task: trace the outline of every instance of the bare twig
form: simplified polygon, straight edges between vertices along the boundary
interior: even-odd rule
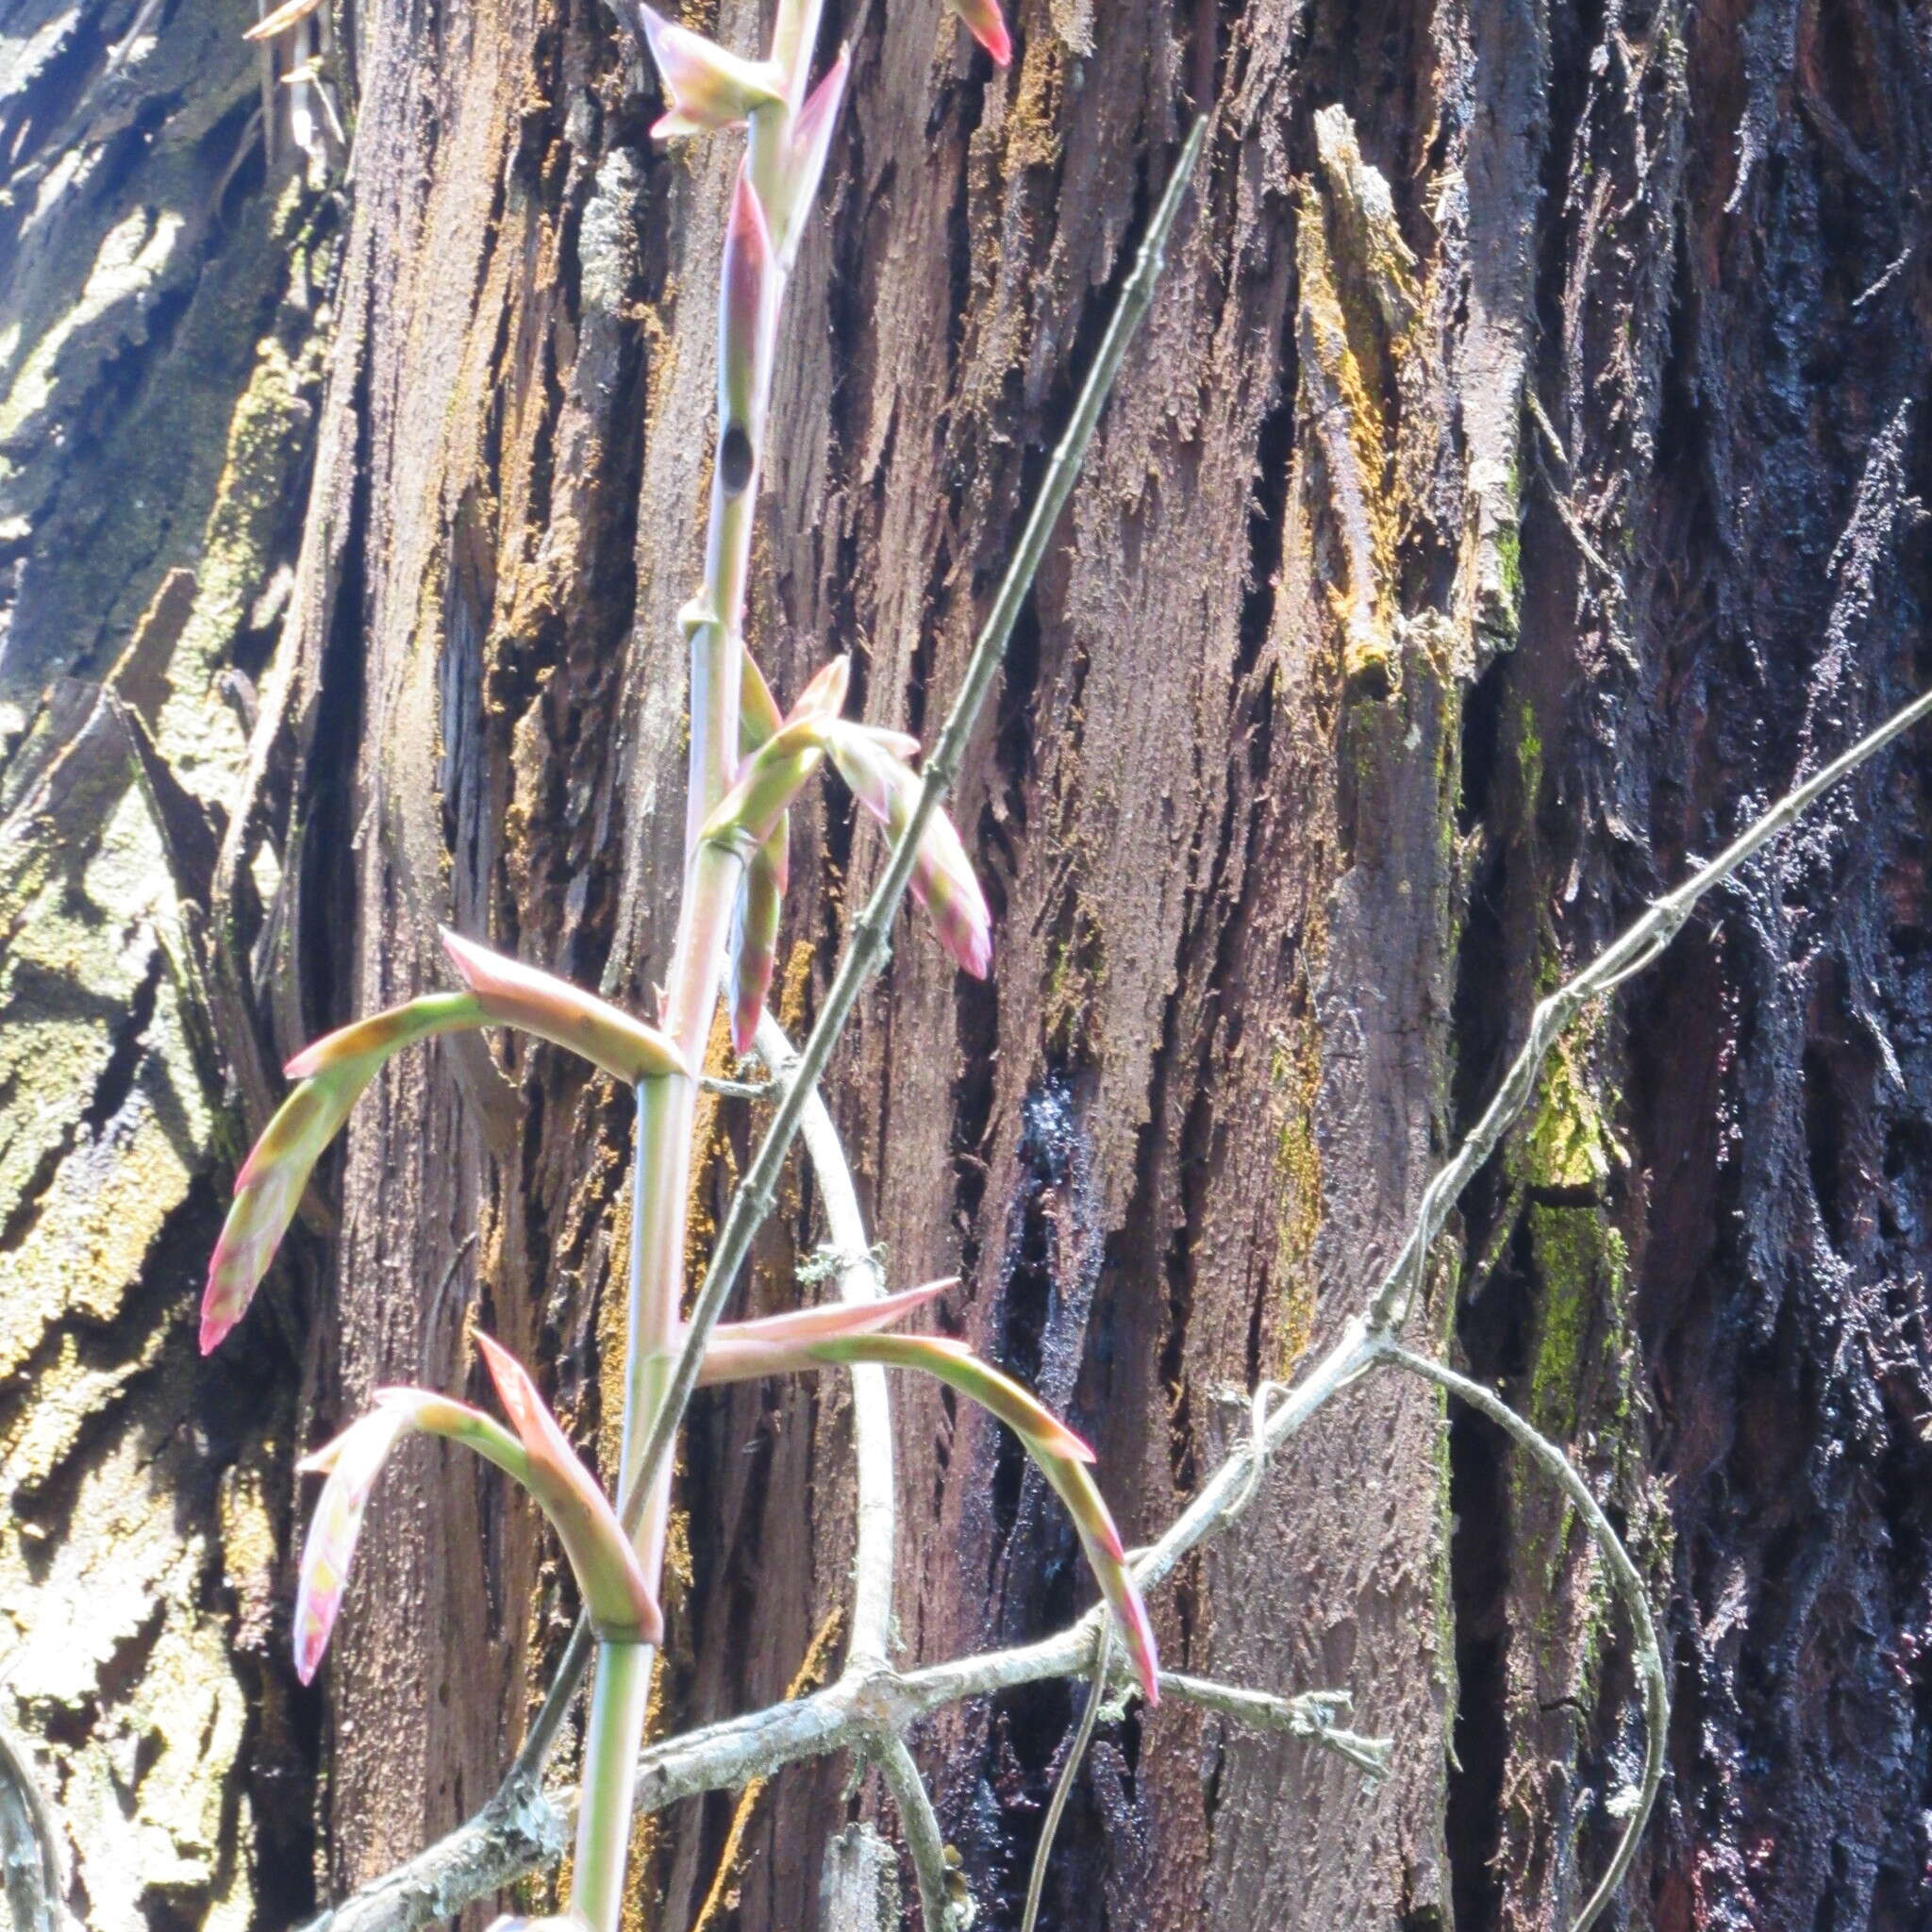
[[[1486,1111],[1426,1190],[1410,1232],[1374,1296],[1369,1315],[1371,1328],[1389,1333],[1398,1328],[1423,1276],[1428,1253],[1460,1194],[1530,1103],[1542,1062],[1557,1041],[1592,998],[1609,991],[1662,953],[1707,892],[1736,872],[1825,791],[1932,711],[1932,690],[1908,704],[1775,803],[1716,858],[1655,903],[1602,953],[1533,1009],[1528,1037]]]
[[[924,1932],[952,1932],[953,1917],[948,1901],[947,1870],[943,1840],[932,1803],[917,1766],[902,1738],[891,1734],[879,1747],[879,1768],[900,1813],[901,1831],[917,1878]]]
[[[62,1932],[71,1923],[65,1910],[60,1833],[41,1790],[30,1757],[4,1729],[0,1729],[0,1896],[5,1899],[15,1932]]]
[[[1661,1782],[1670,1704],[1658,1641],[1644,1583],[1626,1549],[1578,1471],[1559,1448],[1490,1391],[1441,1364],[1391,1342],[1384,1346],[1382,1359],[1441,1386],[1502,1427],[1563,1491],[1576,1508],[1604,1555],[1615,1591],[1632,1623],[1635,1636],[1635,1662],[1644,1700],[1645,1751],[1640,1786],[1620,1806],[1613,1799],[1611,1815],[1624,1817],[1624,1827],[1610,1863],[1575,1921],[1573,1932],[1586,1932],[1607,1907],[1631,1863]]]
[[[857,1495],[853,1609],[846,1674],[861,1680],[889,1666],[896,1526],[892,1436],[889,1391],[884,1368],[857,1363],[851,1368]],[[840,1297],[850,1302],[875,1301],[883,1291],[882,1271],[873,1255],[843,1146],[822,1097],[814,1090],[802,1108],[800,1129],[823,1200],[832,1250],[845,1258],[839,1276]],[[904,1740],[890,1733],[879,1740],[879,1767],[900,1812],[902,1831],[918,1885],[924,1932],[948,1932],[949,1907],[941,1836],[929,1794]],[[760,1017],[757,1045],[781,1091],[797,1081],[797,1055],[777,1022],[768,1012]]]
[[[890,1395],[884,1368],[858,1363],[851,1368],[857,1493],[853,1608],[848,1645],[848,1669],[874,1670],[887,1664],[891,1631],[895,1531],[895,1497]],[[832,1249],[842,1258],[837,1282],[841,1300],[862,1303],[878,1299],[884,1289],[882,1271],[874,1257],[842,1144],[822,1097],[813,1090],[801,1105],[800,1129],[824,1205]],[[798,1057],[781,1026],[769,1012],[760,1017],[756,1042],[779,1091],[789,1091],[797,1079]]]
[[[1020,1932],[1035,1932],[1051,1855],[1066,1806],[1095,1729],[1108,1684],[1112,1645],[1111,1631],[1103,1624],[1095,1638],[1096,1653],[1079,1719],[1054,1786],[1033,1857]]]
[[[774,1089],[769,1082],[750,1082],[706,1075],[699,1080],[700,1091],[723,1097],[756,1101],[769,1098]]]
[[[1353,1706],[1350,1694],[1342,1691],[1315,1691],[1286,1697],[1165,1671],[1158,1679],[1162,1694],[1195,1704],[1255,1728],[1282,1731],[1332,1752],[1374,1781],[1386,1776],[1393,1746],[1391,1740],[1366,1737],[1339,1726],[1334,1720]]]
[[[1391,1740],[1364,1737],[1337,1725],[1335,1719],[1353,1706],[1347,1691],[1319,1690],[1288,1697],[1227,1685],[1165,1670],[1158,1676],[1162,1698],[1191,1702],[1256,1728],[1279,1730],[1324,1748],[1357,1769],[1372,1784],[1386,1776],[1393,1744]],[[1115,1680],[1119,1656],[1109,1626],[1102,1624],[1098,1640],[1107,1647],[1092,1668],[1079,1719],[1052,1793],[1032,1864],[1020,1932],[1032,1932],[1037,1924],[1051,1851],[1080,1767],[1090,1747],[1103,1706]],[[1242,1510],[1252,1499],[1252,1479],[1238,1500]],[[1257,1457],[1250,1463],[1254,1481],[1266,1464]],[[1278,1384],[1263,1383],[1260,1392],[1282,1392]],[[1257,1402],[1257,1420],[1264,1411]]]

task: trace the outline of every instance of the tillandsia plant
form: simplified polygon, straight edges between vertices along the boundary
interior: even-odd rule
[[[294,1632],[296,1670],[306,1681],[317,1669],[336,1617],[372,1486],[396,1440],[411,1429],[465,1443],[527,1489],[558,1531],[596,1645],[567,1921],[596,1932],[615,1932],[623,1905],[635,1769],[650,1690],[669,1507],[669,1465],[637,1494],[642,1442],[663,1416],[687,1336],[684,1263],[700,1067],[723,989],[740,1054],[750,1053],[769,991],[786,872],[790,807],[827,760],[867,811],[913,847],[910,887],[958,966],[984,977],[991,960],[991,914],[956,829],[937,811],[918,825],[917,741],[845,718],[850,660],[833,657],[783,712],[744,647],[742,625],[774,352],[789,275],[823,171],[849,69],[844,53],[808,88],[822,0],[781,0],[764,57],[747,59],[639,4],[635,17],[669,98],[658,138],[746,130],[723,249],[717,347],[719,417],[703,583],[680,617],[690,653],[689,859],[656,1024],[451,932],[442,942],[462,990],[429,993],[326,1036],[288,1064],[296,1084],[237,1176],[235,1199],[209,1269],[200,1328],[204,1352],[218,1346],[245,1312],[320,1158],[382,1065],[401,1049],[451,1030],[507,1024],[568,1048],[636,1091],[622,1459],[635,1537],[571,1447],[525,1370],[486,1336],[475,1340],[513,1429],[446,1395],[416,1388],[379,1391],[374,1407],[302,1466],[325,1475],[302,1559]],[[986,1408],[1014,1432],[1069,1509],[1144,1697],[1158,1701],[1158,1669],[1151,1624],[1082,1441],[1024,1389],[955,1340],[881,1332],[933,1301],[942,1283],[856,1307],[828,1307],[721,1327],[701,1341],[700,1382],[714,1383],[865,1363],[923,1371]],[[997,61],[1010,56],[1005,24],[994,0],[958,0],[958,12]]]

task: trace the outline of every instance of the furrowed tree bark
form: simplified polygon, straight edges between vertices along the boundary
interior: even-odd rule
[[[249,738],[289,661],[274,643],[289,608],[315,441],[342,201],[326,184],[325,139],[261,73],[228,5],[33,4],[0,21],[0,1721],[65,1831],[58,1855],[73,1909],[98,1927],[244,1926],[298,1912],[311,1898],[314,1705],[297,1696],[285,1661],[290,1453],[306,1403],[300,1338],[312,1324],[313,1253],[237,1363],[202,1364],[189,1316],[226,1180],[271,1095],[243,990],[262,988],[262,1015],[289,991],[290,923],[235,927],[217,880],[223,835],[258,791]],[[294,912],[304,864],[298,838],[265,850],[246,883]],[[286,808],[291,764],[274,774]]]
[[[1129,1541],[1151,1537],[1249,1425],[1243,1391],[1282,1376],[1358,1307],[1533,1002],[1753,810],[1931,677],[1923,499],[1932,43],[1918,15],[1879,2],[1545,9],[1531,1],[1018,8],[1019,53],[997,75],[931,0],[832,10],[856,67],[774,397],[751,647],[783,696],[836,648],[855,651],[867,717],[928,731],[948,694],[1154,192],[1197,106],[1218,117],[1147,330],[1132,353],[958,801],[997,914],[992,981],[958,980],[909,922],[829,1093],[894,1286],[958,1272],[948,1325],[1092,1435]],[[31,1745],[96,1924],[280,1924],[414,1850],[492,1790],[575,1606],[528,1511],[426,1445],[379,1491],[325,1688],[298,1694],[286,1659],[293,1454],[397,1378],[459,1386],[473,1321],[543,1365],[546,1392],[609,1469],[629,1108],[557,1054],[444,1041],[391,1070],[262,1305],[211,1366],[192,1356],[192,1296],[237,1152],[311,1033],[436,981],[439,921],[647,1004],[664,971],[682,831],[682,649],[675,614],[696,583],[727,156],[651,150],[644,72],[593,0],[372,0],[308,45],[333,89],[275,90],[265,120],[244,12],[212,1],[47,14],[8,47],[0,394],[1,1726]],[[1654,1581],[1676,1703],[1665,1800],[1629,1888],[1633,1924],[1904,1927],[1921,1917],[1932,1809],[1932,917],[1926,911],[1927,751],[1876,760],[1574,1037],[1443,1245],[1411,1342],[1445,1354],[1568,1444]],[[1374,1378],[1298,1439],[1241,1533],[1186,1566],[1154,1611],[1172,1668],[1287,1694],[1345,1688],[1352,1724],[1396,1741],[1374,1790],[1332,1756],[1178,1705],[1102,1728],[1060,1839],[1042,1924],[1065,1927],[1562,1927],[1615,1831],[1609,1808],[1641,1754],[1621,1624],[1577,1524],[1505,1439],[1416,1382]],[[845,1400],[835,1380],[708,1395],[686,1449],[661,1723],[667,1729],[769,1702],[797,1678],[846,1598],[852,1539]],[[903,1660],[1058,1628],[1086,1601],[1072,1532],[1014,1448],[939,1393],[900,1386]],[[728,1794],[641,1826],[641,1924],[815,1924],[829,1842],[897,1813],[844,1765],[786,1773],[738,1824]],[[1083,1686],[1038,1686],[935,1718],[913,1740],[985,1923],[1005,1923]],[[799,812],[785,1017],[807,1015],[882,847],[841,801]],[[819,1233],[802,1177],[765,1241],[746,1311],[783,1307]],[[745,1141],[739,1103],[714,1107],[701,1235]],[[719,10],[729,44],[757,37],[750,0]]]

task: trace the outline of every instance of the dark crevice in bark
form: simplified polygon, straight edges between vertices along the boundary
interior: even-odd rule
[[[1457,1524],[1450,1549],[1457,1685],[1453,1759],[1449,1771],[1445,1829],[1457,1932],[1491,1932],[1498,1924],[1502,1898],[1491,1865],[1499,1844],[1499,1820],[1507,1751],[1504,1716],[1507,1440],[1486,1419],[1466,1411],[1454,1414],[1450,1424],[1450,1503]]]
[[[1000,998],[995,979],[976,980],[961,976],[954,997],[955,1041],[959,1050],[958,1068],[950,1091],[953,1218],[959,1243],[958,1272],[965,1282],[977,1281],[985,1253],[985,1208],[997,1084],[992,1067],[971,1049],[971,1042],[997,1035]],[[1001,870],[990,870],[982,876],[996,932],[1008,910]],[[982,836],[990,829],[993,815],[991,806],[980,815]],[[982,851],[991,843],[983,837]]]
[[[1262,421],[1256,447],[1256,481],[1248,523],[1248,583],[1243,604],[1234,677],[1237,683],[1248,676],[1274,627],[1274,608],[1288,524],[1287,506],[1295,444],[1297,394],[1293,355],[1295,306],[1289,303],[1277,351],[1279,399]]]
[[[299,853],[302,871],[295,958],[300,962],[297,1005],[311,1039],[347,1019],[356,935],[340,908],[356,904],[354,852],[357,829],[354,774],[363,724],[365,655],[358,588],[364,582],[372,499],[365,442],[358,442],[347,528],[343,538],[338,592],[328,621],[320,668],[315,736],[306,762]],[[355,421],[367,423],[370,370],[365,357],[356,383]]]
[[[1449,1504],[1453,1524],[1449,1558],[1457,1689],[1444,1816],[1456,1932],[1493,1932],[1501,1925],[1504,1898],[1496,1871],[1510,1750],[1507,1713],[1513,1562],[1512,1453],[1508,1439],[1487,1419],[1453,1402],[1449,1406]],[[1457,1334],[1464,1355],[1464,1373],[1519,1402],[1531,1312],[1531,1263],[1521,1226],[1479,1300],[1461,1313]]]
[[[1063,1413],[1074,1414],[1072,1394],[1091,1342],[1088,1317],[1101,1268],[1087,1113],[1092,1103],[1091,1078],[1054,1068],[1031,1088],[1023,1105],[1018,1181],[1002,1257],[998,1335],[988,1351]],[[1002,1696],[977,1782],[984,1793],[971,1870],[976,1896],[1014,1910],[1025,1883],[1044,1806],[1078,1709],[1079,1687],[1045,1683]],[[996,1430],[991,1450],[989,1506],[999,1550],[992,1581],[998,1641],[1016,1643],[1044,1634],[1079,1611],[1088,1592],[1083,1558],[1072,1525],[1013,1437]]]

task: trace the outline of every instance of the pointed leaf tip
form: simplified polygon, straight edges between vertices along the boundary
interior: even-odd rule
[[[658,1643],[662,1638],[661,1614],[629,1538],[625,1536],[609,1501],[583,1463],[522,1364],[491,1338],[478,1331],[475,1338],[502,1404],[515,1429],[527,1462],[520,1476],[550,1521],[562,1542],[595,1632],[606,1641]]]
[[[365,1415],[308,1460],[309,1467],[326,1471],[326,1480],[313,1513],[302,1554],[293,1620],[294,1658],[298,1676],[305,1685],[312,1680],[331,1637],[375,1479],[408,1419],[401,1410],[388,1409]]]
[[[482,1024],[482,1007],[469,994],[444,993],[421,997],[338,1030],[307,1047],[289,1063],[298,1080],[250,1151],[235,1179],[234,1198],[210,1263],[203,1299],[202,1345],[205,1352],[220,1344],[249,1304],[300,1204],[313,1168],[386,1058],[402,1047],[442,1031]]]
[[[959,1281],[954,1275],[866,1301],[833,1301],[777,1314],[720,1324],[715,1335],[725,1339],[801,1344],[845,1335],[869,1334],[890,1327],[936,1299]],[[966,1344],[944,1338],[920,1338],[928,1345],[949,1351],[969,1350]]]
[[[667,111],[652,128],[653,138],[664,140],[723,128],[741,123],[758,108],[783,102],[785,75],[773,62],[743,59],[701,35],[667,20],[654,8],[639,0],[637,14],[667,98]]]
[[[530,1437],[541,1432],[537,1410],[547,1416],[526,1371],[512,1354],[487,1333],[478,1330],[472,1333],[501,1404],[527,1450],[532,1446]]]
[[[1004,69],[1010,64],[1012,49],[1010,37],[1003,12],[997,0],[949,0],[949,4],[975,41],[988,52],[998,66]]]
[[[850,654],[841,654],[820,668],[802,691],[791,708],[787,723],[807,719],[837,719],[841,713],[849,691],[851,666]]]
[[[297,1209],[309,1175],[379,1062],[360,1059],[303,1081],[290,1093],[268,1124],[237,1175],[233,1199],[210,1261],[202,1301],[201,1345],[205,1354],[219,1344],[245,1311]]]
[[[1130,1660],[1142,1694],[1151,1707],[1159,1702],[1158,1649],[1145,1602],[1126,1562],[1121,1538],[1091,1471],[1075,1463],[1041,1461],[1039,1467],[1065,1504]]]
[[[926,909],[941,946],[961,969],[979,979],[988,975],[991,957],[991,912],[958,832],[942,808],[930,813],[922,835],[909,884],[915,901]],[[855,795],[896,841],[909,823],[920,794],[921,781],[903,759],[900,735],[843,721],[828,721],[822,726],[829,752]]]
[[[769,349],[773,309],[772,243],[766,210],[753,180],[749,155],[739,168],[726,230],[721,274],[718,362],[720,433],[717,476],[726,491],[735,495],[752,489],[758,462],[759,427],[763,410],[758,371]]]
[[[750,857],[734,923],[730,959],[731,1026],[734,1049],[741,1058],[753,1052],[757,1030],[775,971],[775,958],[789,860],[789,814],[781,812],[768,840]]]
[[[770,252],[770,231],[763,202],[755,185],[748,157],[741,165],[734,187],[726,242],[740,251],[746,268],[762,273]]]
[[[205,1307],[199,1322],[199,1353],[205,1357],[210,1355],[221,1343],[236,1324],[232,1316],[208,1312]],[[215,1261],[211,1265],[211,1274],[221,1265],[221,1252],[218,1246]]]
[[[817,200],[850,69],[849,50],[842,44],[835,61],[806,99],[793,123],[790,149],[789,181],[781,207],[772,210],[774,234],[782,268],[789,272],[797,258],[808,216]]]
[[[672,1075],[691,1076],[689,1063],[670,1038],[598,996],[548,973],[494,951],[443,927],[439,932],[447,958],[475,999],[482,1020],[511,1025],[577,1054],[625,1084]]]

